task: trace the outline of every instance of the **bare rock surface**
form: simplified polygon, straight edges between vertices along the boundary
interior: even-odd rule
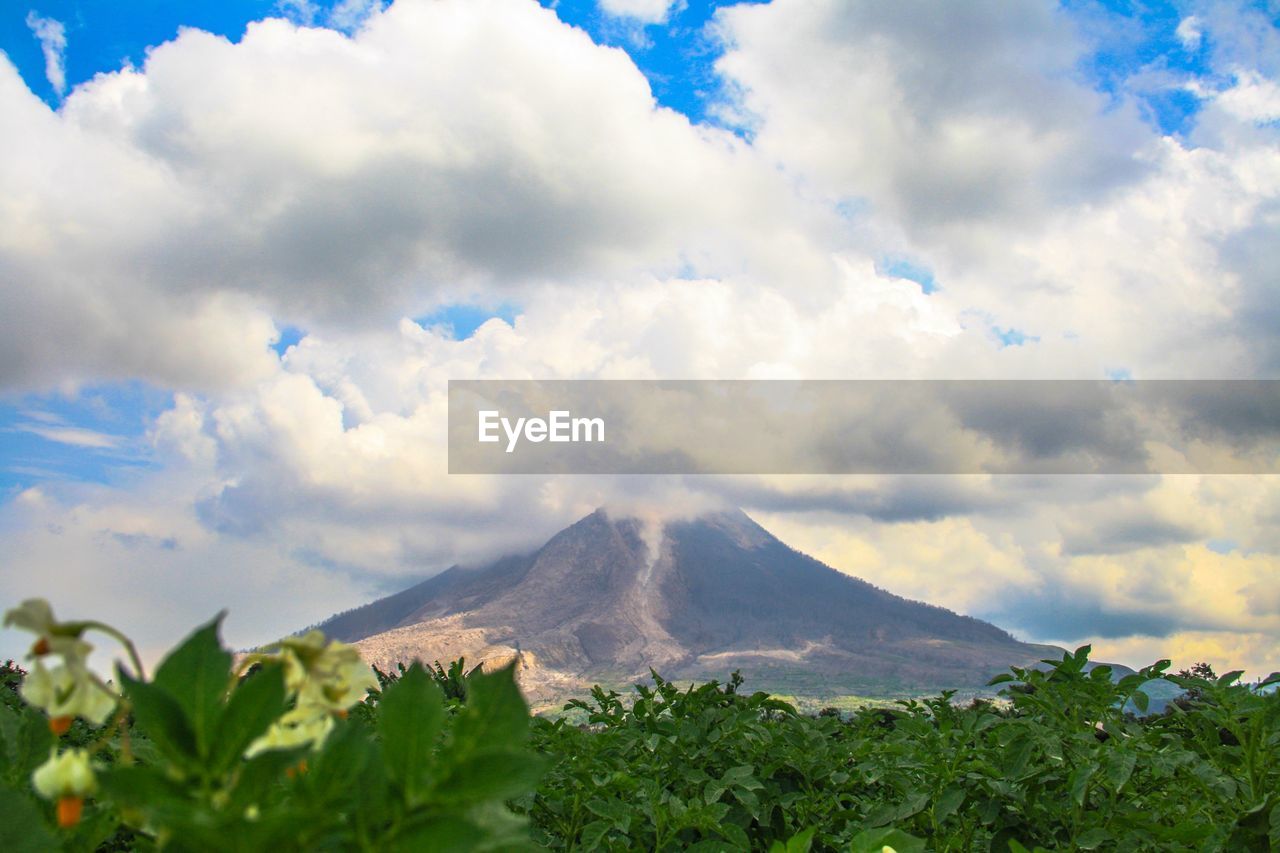
[[[563,530],[532,554],[508,556],[479,568],[454,567],[407,590],[333,617],[320,626],[330,636],[357,643],[367,660],[385,670],[416,659],[447,662],[463,656],[472,665],[517,661],[522,686],[534,702],[579,691],[595,682],[615,683],[644,677],[651,666],[669,679],[724,678],[741,668],[750,688],[793,693],[874,692],[978,686],[1010,665],[1029,665],[1056,650],[1020,642],[990,623],[896,596],[791,549],[738,510],[661,524],[597,511]]]

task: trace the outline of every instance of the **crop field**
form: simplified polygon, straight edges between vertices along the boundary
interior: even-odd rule
[[[148,678],[119,670],[120,694],[85,670],[5,667],[0,699],[0,848],[7,850],[741,850],[798,851],[1268,850],[1280,843],[1280,699],[1268,684],[1240,685],[1238,676],[1168,675],[1167,661],[1116,681],[1104,665],[1088,669],[1088,646],[1036,670],[1013,670],[999,679],[1002,700],[957,702],[952,694],[808,714],[765,692],[750,693],[736,674],[726,682],[679,686],[657,676],[626,694],[599,688],[555,719],[531,716],[510,669],[488,673],[419,665],[375,677],[346,646],[309,635],[282,643],[280,650],[237,658],[221,646],[216,621],[194,632]],[[1161,675],[1187,691],[1161,715],[1139,717],[1123,709],[1147,705],[1142,684]],[[38,658],[83,625],[51,627],[34,645]],[[100,690],[111,699],[98,713],[76,691]],[[62,644],[63,655],[74,664],[75,646]]]

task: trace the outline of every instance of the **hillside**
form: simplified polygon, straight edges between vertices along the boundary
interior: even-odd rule
[[[555,693],[595,681],[616,682],[646,674],[651,666],[672,679],[722,677],[739,668],[754,686],[794,693],[881,692],[978,686],[1010,665],[1027,665],[1056,650],[1022,643],[989,623],[892,594],[793,550],[738,510],[658,525],[597,511],[560,532],[532,554],[509,556],[475,569],[457,566],[406,590],[331,618],[320,626],[330,635],[359,644],[366,657],[383,668],[416,658],[446,661],[462,656],[473,662],[521,659],[523,684],[534,693]]]

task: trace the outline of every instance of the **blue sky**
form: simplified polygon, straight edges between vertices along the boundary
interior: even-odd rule
[[[71,394],[52,393],[0,396],[0,500],[10,498],[20,490],[39,482],[70,482],[117,483],[135,473],[153,468],[150,449],[145,439],[148,426],[171,402],[170,394],[139,381],[81,388]]]
[[[270,16],[295,16],[296,9],[272,0],[223,0],[197,3],[133,0],[123,3],[106,0],[35,0],[7,3],[0,11],[0,47],[18,67],[31,89],[55,107],[60,98],[45,77],[45,62],[40,45],[27,24],[28,12],[63,23],[68,47],[64,56],[68,89],[100,72],[116,70],[128,63],[138,67],[144,62],[148,48],[172,39],[181,27],[199,28],[237,41],[247,23]],[[717,55],[717,43],[702,32],[720,3],[694,0],[675,9],[667,24],[647,26],[610,17],[599,10],[594,0],[541,0],[542,4],[555,9],[562,20],[587,30],[597,42],[626,49],[649,79],[659,102],[700,122],[706,118],[706,101],[715,95],[718,84],[711,65]],[[326,11],[339,4],[333,0],[316,0],[317,23],[324,23]]]
[[[96,74],[144,63],[148,48],[172,39],[182,27],[199,28],[237,41],[248,22],[271,16],[297,17],[296,7],[273,0],[225,0],[199,3],[138,0],[122,3],[105,0],[35,0],[7,3],[0,12],[0,45],[34,92],[55,107],[60,97],[46,78],[44,55],[27,22],[29,12],[62,23],[66,35],[65,70],[68,89]],[[710,120],[706,106],[718,96],[720,83],[712,67],[721,45],[705,31],[718,7],[733,4],[690,0],[676,4],[666,23],[647,25],[603,13],[594,0],[540,0],[564,21],[587,30],[596,42],[622,48],[646,75],[658,101],[698,122]],[[1098,33],[1097,50],[1079,69],[1103,91],[1117,92],[1138,69],[1153,68],[1184,75],[1204,75],[1210,46],[1207,41],[1189,50],[1175,32],[1185,13],[1185,3],[1130,0],[1066,0],[1064,4],[1091,34]],[[1183,91],[1144,92],[1150,119],[1168,133],[1186,132],[1198,108],[1197,101]],[[326,11],[339,4],[332,0],[314,0],[315,23],[324,24]],[[1266,10],[1265,0],[1256,0],[1257,9]]]

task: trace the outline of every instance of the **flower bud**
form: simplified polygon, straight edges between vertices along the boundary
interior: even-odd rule
[[[63,798],[76,797],[82,798],[93,793],[96,789],[97,782],[87,751],[83,749],[71,749],[61,753],[51,752],[50,758],[34,771],[32,775],[33,786],[40,795],[49,800],[59,800]]]
[[[58,800],[57,807],[57,821],[60,827],[67,828],[75,826],[79,821],[82,813],[84,800],[80,797],[63,797]]]

